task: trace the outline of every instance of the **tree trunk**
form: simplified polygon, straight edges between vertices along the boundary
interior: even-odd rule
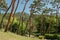
[[[12,21],[10,30],[12,31],[12,25],[14,21],[15,14],[17,10],[20,0],[18,0],[15,10],[13,16],[13,20]]]
[[[50,17],[49,27],[47,28],[47,32],[45,33],[50,33],[51,24],[52,20],[52,12],[51,10]]]
[[[42,36],[43,34],[43,28],[44,22],[43,24],[44,16],[42,11],[42,17],[41,15],[42,20],[41,18],[41,23],[40,32]]]
[[[19,32],[20,29],[20,26],[23,27],[23,18],[25,9],[28,2],[28,0],[27,0],[24,6],[22,13],[21,14],[23,15],[20,16],[19,25],[17,32],[19,35],[20,30]]]
[[[25,31],[25,33],[29,24],[29,36],[30,38],[32,28],[33,28],[32,20],[33,14],[33,10],[35,10],[35,8],[31,8],[29,19],[27,21]]]
[[[59,7],[59,2],[57,5],[56,16],[56,33],[58,33],[58,26],[59,22],[58,24],[58,19]]]
[[[7,32],[9,28],[12,15],[13,11],[14,11],[14,7],[16,0],[13,0],[11,12],[9,17],[8,22],[5,29],[5,32]]]
[[[2,28],[4,18],[6,15],[8,11],[11,7],[13,0],[12,1],[9,7],[3,16],[0,24],[0,28]]]
[[[32,28],[33,24],[32,26],[32,19],[34,11],[36,7],[38,5],[40,1],[39,0],[37,4],[32,6],[31,10],[30,11],[30,15],[28,20],[27,21],[25,31],[25,33],[29,24],[29,36],[30,38]],[[35,6],[34,8],[33,6],[34,6]]]

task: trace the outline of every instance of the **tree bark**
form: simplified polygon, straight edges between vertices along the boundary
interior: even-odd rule
[[[19,22],[19,26],[17,32],[18,35],[20,31],[18,30],[20,30],[20,26],[24,27],[23,26],[23,18],[25,9],[28,2],[28,0],[27,0],[25,4],[22,12],[20,18]]]
[[[11,21],[12,14],[14,10],[14,7],[16,0],[13,0],[11,12],[9,17],[8,22],[7,24],[4,32],[7,32],[9,28],[10,24],[10,19]]]
[[[18,0],[15,10],[13,14],[13,19],[11,25],[11,29],[10,29],[12,32],[12,25],[14,21],[15,14],[17,10],[20,0]]]
[[[6,11],[2,18],[0,25],[0,28],[2,28],[4,18],[6,15],[8,11],[11,7],[13,0],[12,1],[9,7]]]

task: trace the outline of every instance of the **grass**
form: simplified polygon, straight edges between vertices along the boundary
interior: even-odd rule
[[[34,38],[28,37],[17,35],[15,34],[10,32],[6,32],[0,31],[0,40],[41,40],[37,38]]]

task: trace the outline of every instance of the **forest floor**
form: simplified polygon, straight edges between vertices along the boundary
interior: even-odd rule
[[[0,40],[41,40],[37,38],[28,37],[22,36],[9,32],[4,32],[0,30]]]

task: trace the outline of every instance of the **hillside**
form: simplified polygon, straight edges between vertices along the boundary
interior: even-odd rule
[[[28,37],[17,35],[13,33],[9,32],[6,32],[6,33],[2,31],[0,31],[0,40],[41,40],[37,38],[32,38],[30,37],[31,38]]]

